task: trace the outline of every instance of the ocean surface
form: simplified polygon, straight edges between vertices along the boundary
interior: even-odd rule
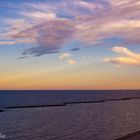
[[[105,91],[100,91],[0,91],[0,109],[3,110],[0,114],[0,139],[15,140],[113,140],[117,138],[121,137],[134,132],[140,130],[140,91],[136,90]]]
[[[55,105],[59,105],[64,103],[83,102],[89,102],[96,101],[98,102],[107,100],[116,99],[114,100],[121,99],[136,98],[140,98],[140,90],[92,90],[94,91],[89,90],[83,91],[85,90],[80,91],[80,90],[73,91],[69,90],[65,91],[66,90],[52,91],[35,91],[29,90],[31,91],[0,91],[0,107],[4,107],[25,106],[32,106]]]

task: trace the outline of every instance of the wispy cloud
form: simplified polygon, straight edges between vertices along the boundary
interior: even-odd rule
[[[56,14],[53,12],[43,12],[45,11],[41,12],[39,11],[35,11],[33,12],[22,12],[21,15],[31,18],[34,20],[41,20],[42,18],[43,22],[45,20],[51,20],[56,19]]]
[[[77,51],[81,50],[81,48],[76,47],[74,48],[73,48],[69,51]]]
[[[67,61],[69,62],[67,63],[72,65],[77,63],[75,60],[71,59],[70,59]]]
[[[62,61],[63,60],[67,62],[68,64],[72,65],[77,63],[78,62],[74,59],[72,54],[68,53],[63,53],[59,55],[59,59]]]
[[[59,59],[62,60],[70,57],[72,55],[69,53],[63,53],[59,55]]]
[[[84,64],[89,63],[87,64],[95,62],[95,60],[93,56],[89,55],[84,55],[86,56],[82,56],[81,60],[81,64]]]
[[[113,52],[118,53],[124,55],[122,56],[110,58],[107,58],[103,59],[103,62],[110,62],[114,64],[119,66],[120,65],[133,65],[140,66],[140,54],[134,52],[124,47],[116,46],[117,47],[113,47],[112,50]]]
[[[105,38],[119,37],[124,41],[128,43],[136,44],[140,44],[140,38],[139,40],[140,32],[140,4],[139,0],[103,0],[96,1],[82,0],[70,0],[72,1],[60,0],[62,1],[49,2],[27,3],[19,3],[15,6],[14,4],[12,9],[16,9],[16,12],[19,18],[6,17],[2,19],[4,26],[3,31],[0,32],[0,46],[5,44],[9,45],[16,44],[27,44],[36,46],[32,47],[26,50],[22,53],[25,56],[32,55],[36,56],[40,56],[45,54],[56,53],[60,52],[60,49],[70,42],[75,41],[79,41],[88,44],[92,44],[96,42],[102,42]],[[8,6],[12,7],[12,3],[9,3]],[[73,49],[74,51],[79,49]]]
[[[0,45],[13,45],[17,43],[13,41],[12,41],[2,41],[1,40]]]

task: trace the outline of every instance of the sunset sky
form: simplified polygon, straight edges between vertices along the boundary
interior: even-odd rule
[[[0,89],[140,89],[140,0],[0,0]]]

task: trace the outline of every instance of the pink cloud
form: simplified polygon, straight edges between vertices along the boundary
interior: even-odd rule
[[[45,2],[39,3],[38,4],[32,3],[22,3],[22,9],[20,4],[16,6],[21,10],[17,11],[21,19],[9,19],[6,24],[6,18],[5,21],[5,25],[7,25],[5,33],[0,33],[0,44],[7,44],[11,45],[13,42],[19,44],[30,44],[35,46],[24,51],[22,55],[33,55],[38,56],[51,53],[55,53],[59,52],[61,48],[65,46],[65,44],[75,40],[84,43],[88,44],[92,44],[96,42],[100,42],[107,38],[118,37],[126,42],[134,44],[140,44],[140,38],[139,40],[140,32],[140,4],[139,0],[109,0],[101,1],[103,0],[98,1],[74,0],[69,1],[62,0],[62,1],[53,3],[53,4]],[[8,40],[12,40],[12,42],[8,42]]]
[[[25,55],[33,54],[38,56],[49,53],[55,53],[59,52],[59,50],[65,43],[71,39],[74,33],[74,27],[72,23],[68,20],[57,20],[57,19],[55,20],[47,21],[33,27],[32,29],[26,31],[25,30],[23,34],[21,33],[18,34],[18,36],[22,36],[25,37],[29,36],[33,36],[32,32],[35,32],[36,34],[36,40],[38,44],[38,47],[34,47],[27,50],[22,53]]]

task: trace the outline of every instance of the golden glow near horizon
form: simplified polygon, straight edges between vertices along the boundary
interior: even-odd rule
[[[14,1],[8,0],[7,1],[1,0],[0,5],[0,20],[2,21],[0,24],[0,89],[55,89],[140,89],[140,11],[140,4],[139,0],[127,0],[123,3],[122,0],[106,0],[102,1],[92,0],[75,0],[67,1],[63,0],[59,1],[55,0],[51,1],[47,0],[42,0],[26,2],[15,0]]]
[[[13,76],[7,76],[9,77],[4,76],[4,78],[0,80],[0,89],[51,89],[100,89],[138,89],[139,87],[139,80],[140,76],[135,75],[134,74],[132,79],[131,74],[133,73],[125,73],[125,70],[123,74],[122,73],[123,68],[114,67],[114,70],[111,70],[112,72],[110,72],[106,69],[102,70],[101,68],[100,70],[96,69],[94,71],[94,66],[89,69],[89,66],[88,68],[84,68],[84,64],[83,66],[77,66],[75,67],[71,66],[63,67],[59,69],[56,69],[48,71],[46,70],[42,71],[30,72],[18,74],[13,74]],[[80,68],[84,69],[85,70],[80,70]],[[81,67],[79,68],[75,68],[77,67]],[[116,72],[114,73],[116,74],[112,73],[113,72]],[[120,72],[121,74],[118,73]]]

